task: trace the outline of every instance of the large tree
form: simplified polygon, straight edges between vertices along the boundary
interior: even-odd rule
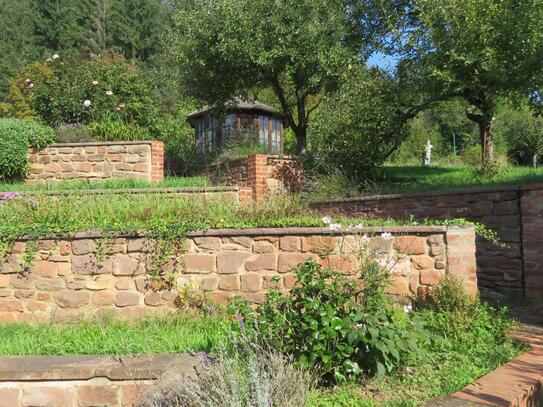
[[[348,65],[365,56],[374,33],[383,27],[365,2],[338,0],[322,1],[318,0],[211,0],[203,2],[198,0],[174,0],[174,29],[170,38],[170,50],[180,68],[180,75],[189,94],[202,102],[217,106],[223,105],[236,96],[247,96],[253,89],[264,88],[272,89],[289,125],[296,136],[296,152],[301,153],[306,149],[308,127],[312,113],[318,106],[322,96],[336,89],[340,83]],[[359,16],[364,18],[364,24],[354,24]]]
[[[479,129],[483,170],[487,170],[493,158],[493,142],[492,131],[497,101],[501,96],[526,95],[533,91],[536,81],[542,70],[543,44],[543,31],[540,26],[543,19],[543,0],[412,0],[407,8],[411,26],[404,30],[401,41],[410,58],[416,60],[426,71],[433,88],[443,97],[463,97],[469,104],[466,113],[468,118],[476,123]]]

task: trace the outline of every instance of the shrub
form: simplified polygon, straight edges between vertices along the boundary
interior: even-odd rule
[[[149,131],[145,128],[143,128],[133,123],[125,123],[124,121],[117,119],[104,119],[103,121],[90,123],[88,127],[93,138],[99,141],[129,141],[146,140],[150,139]]]
[[[196,377],[187,379],[184,383],[180,384],[178,378],[171,378],[169,383],[164,383],[162,394],[149,396],[140,403],[140,407],[174,407],[178,406],[191,407],[230,406],[265,407],[281,407],[304,406],[311,386],[311,378],[308,373],[295,366],[289,358],[273,350],[262,348],[250,342],[245,336],[241,341],[235,343],[230,353],[224,350],[220,351],[216,357],[210,358],[204,353],[200,354],[202,365],[196,369]]]
[[[23,68],[12,80],[8,100],[11,105],[12,115],[18,116],[23,115],[36,118],[49,126],[57,126],[63,123],[72,123],[87,124],[108,119],[138,124],[143,127],[148,127],[156,120],[157,110],[151,95],[150,88],[136,67],[124,61],[121,56],[114,56],[89,59],[73,58],[60,58],[42,63],[35,63]]]
[[[96,138],[92,135],[91,131],[88,126],[80,124],[62,124],[56,127],[57,141],[59,143],[70,143],[87,142],[96,141]]]
[[[5,181],[24,177],[27,169],[27,156],[29,147],[42,148],[55,141],[55,134],[53,129],[34,122],[23,121],[16,119],[0,119],[0,180]]]
[[[354,280],[328,268],[323,268],[310,260],[295,270],[297,282],[288,296],[275,290],[269,294],[265,302],[255,310],[248,304],[237,300],[229,308],[230,313],[238,313],[248,327],[256,329],[263,340],[298,359],[304,367],[315,366],[326,382],[343,381],[363,374],[383,374],[402,364],[422,357],[418,345],[420,341],[426,339],[417,318],[412,318],[401,309],[392,305],[385,292],[387,274],[381,271],[377,263],[370,259],[363,259],[359,273]]]

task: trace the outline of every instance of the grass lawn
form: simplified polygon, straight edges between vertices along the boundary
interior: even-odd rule
[[[369,188],[369,194],[387,194],[417,192],[446,190],[489,185],[504,185],[543,182],[543,168],[531,169],[533,168],[510,166],[505,168],[498,177],[491,179],[480,177],[472,167],[464,166],[430,166],[432,167],[387,165],[382,170],[383,174],[381,180]]]
[[[203,351],[210,352],[216,350],[226,339],[230,330],[230,323],[222,318],[205,316],[187,317],[168,317],[145,319],[134,322],[126,322],[118,320],[85,320],[75,323],[60,324],[56,323],[42,324],[0,324],[0,355],[120,355],[133,354],[176,353],[192,351]]]
[[[14,191],[21,192],[57,191],[66,190],[85,190],[108,189],[128,189],[151,188],[167,188],[196,187],[211,186],[212,184],[206,177],[166,177],[162,182],[152,183],[147,181],[130,179],[114,179],[97,182],[91,182],[83,180],[75,181],[69,181],[58,183],[42,185],[26,185],[23,183],[0,183],[0,192],[10,192]]]

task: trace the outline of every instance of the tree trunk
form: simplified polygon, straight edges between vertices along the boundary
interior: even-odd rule
[[[483,173],[486,173],[488,169],[490,164],[494,158],[494,150],[492,130],[492,120],[482,120],[479,124],[480,135],[481,143],[481,160]]]
[[[539,155],[536,153],[534,153],[532,157],[532,166],[534,169],[538,167],[538,165]]]
[[[305,127],[297,126],[293,126],[293,130],[295,134],[296,138],[296,155],[302,155],[306,152],[307,136],[307,130]]]

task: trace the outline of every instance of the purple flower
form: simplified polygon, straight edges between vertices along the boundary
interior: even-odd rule
[[[198,353],[199,358],[201,363],[204,367],[211,365],[212,361],[208,354],[207,353],[202,351]]]
[[[6,192],[8,193],[0,194],[0,200],[10,200],[14,199],[18,197],[18,194],[15,192]]]
[[[238,311],[236,314],[236,317],[238,321],[241,331],[244,332],[245,330],[245,323],[240,313]]]

